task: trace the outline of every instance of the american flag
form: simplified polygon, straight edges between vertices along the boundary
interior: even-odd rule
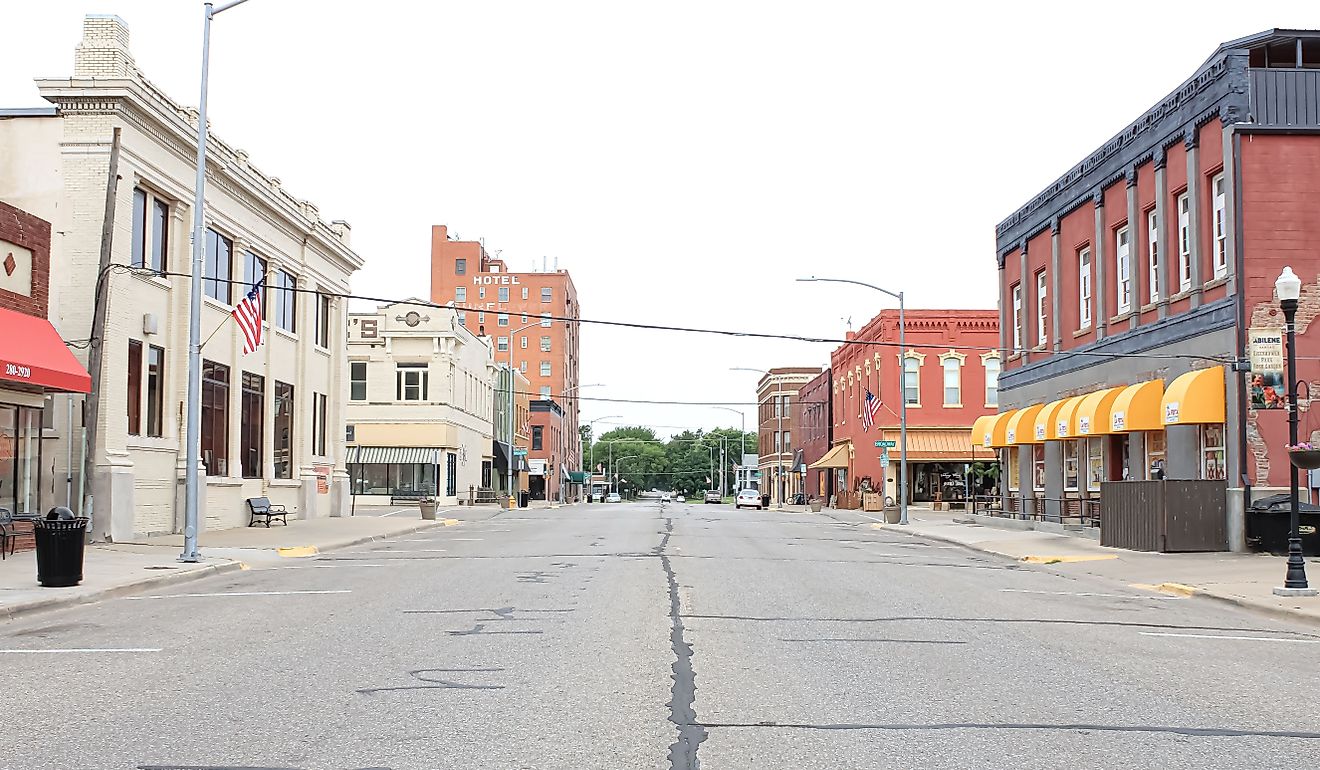
[[[874,417],[881,405],[880,400],[873,395],[874,394],[867,389],[861,417],[864,432],[869,430],[874,423]]]
[[[235,307],[231,314],[234,318],[242,332],[244,341],[243,350],[244,355],[254,352],[260,345],[262,341],[262,322],[261,305],[259,285],[251,289]]]

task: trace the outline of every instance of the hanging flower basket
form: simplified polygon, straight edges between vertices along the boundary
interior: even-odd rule
[[[1290,462],[1299,469],[1308,470],[1320,468],[1320,450],[1309,443],[1301,443],[1286,446]]]

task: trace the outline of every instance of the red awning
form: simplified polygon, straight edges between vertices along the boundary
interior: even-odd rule
[[[74,357],[50,322],[43,318],[22,314],[12,310],[0,309],[0,383],[9,382],[55,391],[89,393],[91,388],[90,376]]]

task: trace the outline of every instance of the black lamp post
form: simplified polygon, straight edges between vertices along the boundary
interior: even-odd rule
[[[1301,288],[1301,280],[1287,265],[1276,281],[1275,287],[1285,319],[1287,343],[1286,362],[1289,438],[1290,447],[1298,445],[1299,417],[1297,406],[1297,385],[1295,357],[1295,335],[1294,320]],[[1309,587],[1305,571],[1305,564],[1299,529],[1299,490],[1298,467],[1290,462],[1290,524],[1286,578],[1283,587],[1276,587],[1273,592],[1281,596],[1314,595],[1315,591]]]

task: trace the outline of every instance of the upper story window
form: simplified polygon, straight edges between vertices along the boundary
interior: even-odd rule
[[[547,336],[541,336],[540,341],[540,350],[543,352],[551,352],[551,337]]]
[[[1012,322],[1013,328],[1012,347],[1014,352],[1018,352],[1022,350],[1023,346],[1023,337],[1022,314],[1023,309],[1022,296],[1022,287],[1020,283],[1012,286]]]
[[[508,314],[502,313],[497,315],[497,325],[506,327],[510,325],[510,320]]]
[[[1213,270],[1215,279],[1227,276],[1227,249],[1226,194],[1224,177],[1222,173],[1215,176],[1212,181],[1213,210],[1214,254]]]
[[[958,357],[950,356],[943,359],[943,374],[944,406],[961,406],[961,368],[962,364]]]
[[[1156,209],[1152,209],[1147,214],[1147,237],[1148,251],[1147,255],[1149,298],[1150,303],[1159,302],[1161,289],[1159,277],[1159,255],[1158,218]]]
[[[539,394],[541,398],[549,398],[551,394],[551,390],[550,386],[541,386],[539,389]]]
[[[998,397],[997,382],[1001,368],[1000,360],[997,355],[985,358],[983,363],[985,374],[985,406],[990,407],[998,407]]]
[[[317,293],[317,300],[316,324],[315,333],[315,343],[322,348],[329,348],[332,313],[332,297],[325,294]]]
[[[1079,329],[1086,329],[1090,327],[1092,322],[1092,279],[1091,252],[1089,248],[1083,248],[1078,253],[1079,275]]]
[[[296,310],[297,306],[296,277],[287,271],[277,269],[274,273],[271,282],[274,298],[274,312],[273,323],[279,328],[289,332],[296,332]]]
[[[551,325],[551,319],[549,313],[542,313],[541,316],[541,327],[549,328]]]
[[[244,272],[245,278],[243,290],[245,294],[255,289],[258,291],[260,310],[262,319],[268,318],[267,298],[269,297],[269,286],[265,283],[267,268],[267,261],[255,253],[249,251],[244,254]]]
[[[523,286],[521,292],[521,299],[525,300],[529,299],[529,287]]]
[[[502,303],[506,303],[510,301],[510,294],[509,287],[505,286],[498,287],[498,301]]]
[[[465,311],[461,310],[457,310],[457,318],[459,325],[466,327],[466,316]]]
[[[231,297],[232,252],[233,248],[232,240],[208,228],[206,235],[206,249],[203,274],[205,295],[229,305]]]
[[[920,404],[919,393],[919,372],[920,360],[914,356],[909,355],[903,359],[903,381],[904,399],[908,405],[916,405]]]
[[[461,259],[455,259],[455,275],[465,275],[467,266],[466,259],[459,258]]]
[[[541,303],[550,303],[552,300],[552,290],[549,286],[541,289]]]
[[[429,374],[426,363],[397,363],[396,368],[396,400],[403,401],[424,401],[428,399]]]
[[[483,286],[478,286],[478,299],[485,299],[486,295],[486,288]]]
[[[365,401],[367,398],[367,362],[363,361],[350,362],[350,399],[356,401]]]
[[[1179,291],[1186,291],[1191,289],[1191,248],[1190,201],[1186,192],[1177,197],[1178,227],[1178,248],[1179,252],[1178,271]]]
[[[131,266],[139,268],[145,268],[158,272],[167,270],[169,203],[141,188],[135,188],[133,195],[133,210]]]
[[[460,286],[455,288],[455,301],[459,303],[465,303],[467,300],[467,287]]]
[[[509,337],[498,337],[497,340],[497,350],[501,352],[506,352],[509,347]]]
[[[1116,281],[1117,309],[1118,313],[1128,312],[1132,309],[1131,294],[1130,245],[1130,235],[1129,228],[1123,227],[1116,232]]]
[[[1043,270],[1036,274],[1037,291],[1036,295],[1037,303],[1037,346],[1045,346],[1048,342],[1049,331],[1048,326],[1048,307],[1047,272]]]
[[[540,376],[551,376],[552,370],[552,365],[550,361],[542,361],[540,364]]]

